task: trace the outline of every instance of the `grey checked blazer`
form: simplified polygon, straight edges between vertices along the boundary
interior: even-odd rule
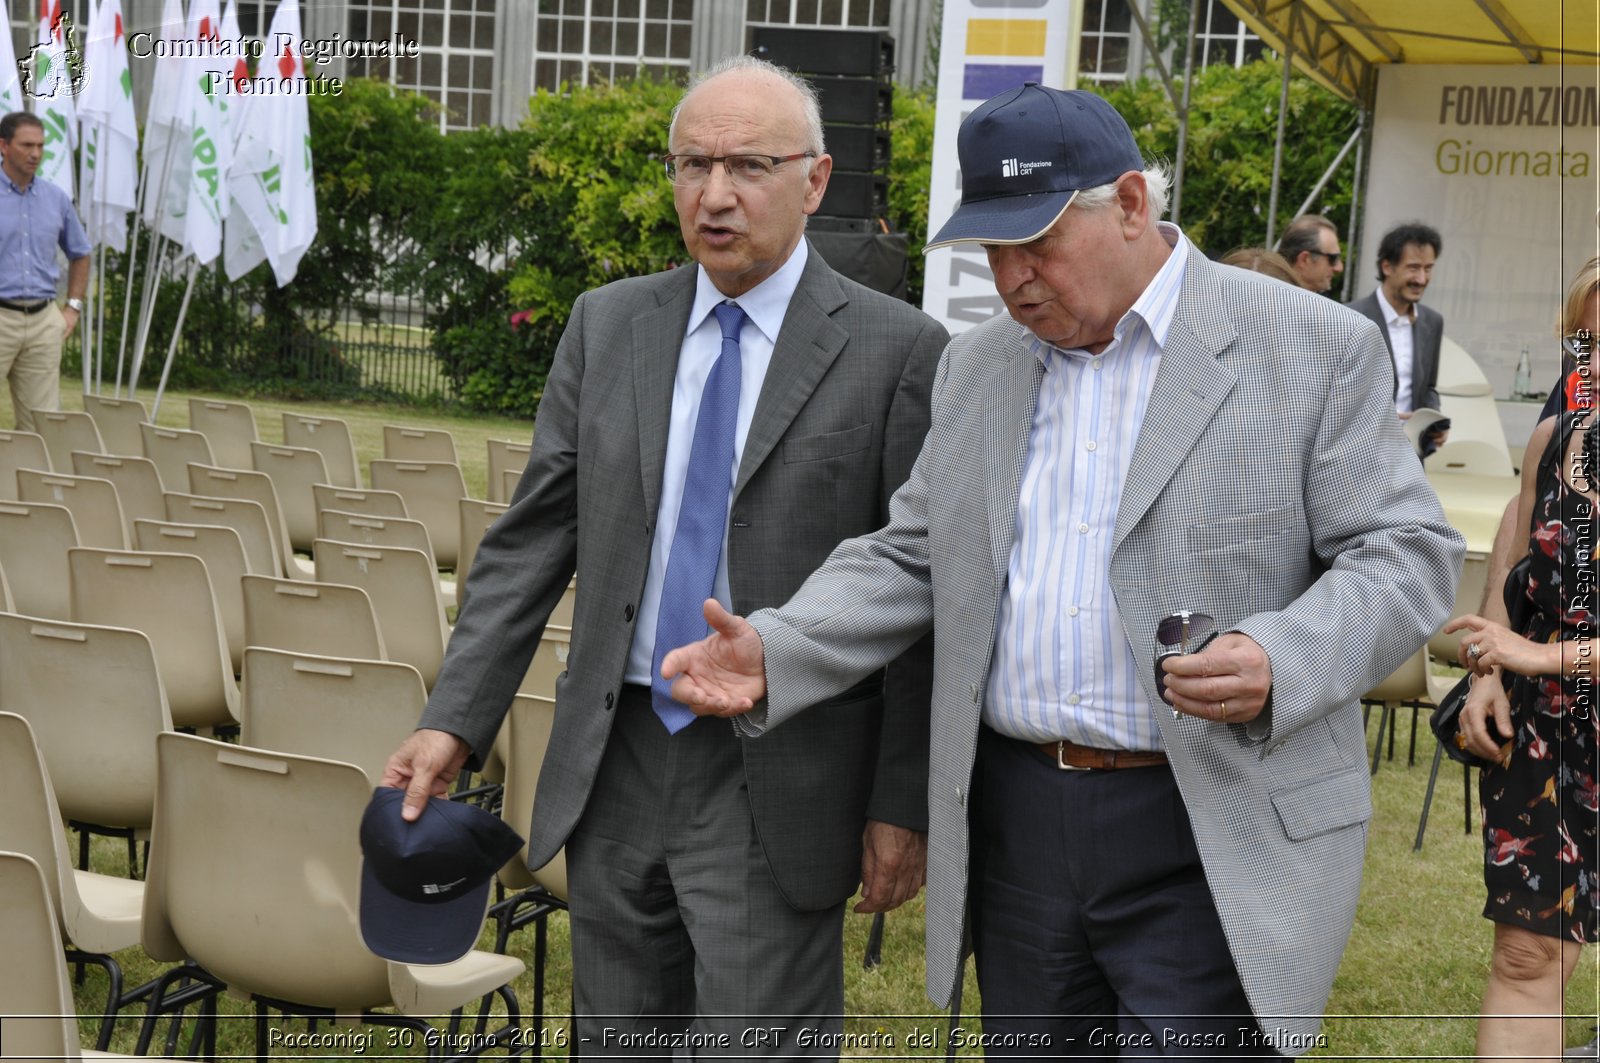
[[[1418,304],[1416,321],[1413,326],[1413,353],[1411,389],[1412,409],[1427,408],[1438,409],[1440,400],[1437,388],[1437,379],[1444,326],[1442,316],[1436,311]],[[1398,370],[1395,365],[1384,313],[1378,304],[1379,292],[1375,290],[1366,296],[1349,304],[1351,308],[1377,324],[1390,358],[1391,376],[1398,394]]]
[[[1136,660],[1152,660],[1158,619],[1177,608],[1202,609],[1259,642],[1269,654],[1274,680],[1271,709],[1247,726],[1174,716],[1156,700],[1151,673],[1140,672],[1191,819],[1212,892],[1247,994],[1264,1030],[1314,1034],[1354,918],[1371,805],[1358,697],[1419,647],[1449,612],[1464,551],[1400,432],[1383,375],[1383,346],[1368,321],[1316,295],[1256,274],[1212,264],[1194,251],[1121,497],[1110,564],[1117,604]],[[947,1004],[957,976],[967,895],[969,789],[1030,424],[1043,370],[1020,325],[999,316],[952,341],[936,379],[932,430],[908,482],[893,500],[888,527],[842,545],[789,604],[750,618],[764,639],[769,699],[740,726],[777,735],[806,704],[846,686],[934,626],[935,650],[927,917],[928,991],[935,1004]]]
[[[666,452],[675,372],[695,291],[694,268],[615,282],[579,297],[559,346],[538,413],[530,460],[506,514],[490,529],[476,555],[463,607],[421,725],[455,733],[471,746],[473,767],[490,746],[554,606],[576,570],[578,590],[567,672],[559,679],[553,734],[538,782],[529,846],[530,863],[541,867],[563,846],[585,806],[612,724],[647,570]],[[932,377],[948,333],[921,311],[838,276],[812,248],[776,343],[743,453],[730,509],[727,561],[733,609],[741,614],[786,600],[841,540],[882,526],[890,498],[908,474],[927,430]],[[846,900],[859,880],[864,818],[925,830],[930,664],[926,643],[891,663],[886,676],[864,674],[780,742],[742,743],[749,798],[768,864],[785,898],[797,909],[822,909]]]

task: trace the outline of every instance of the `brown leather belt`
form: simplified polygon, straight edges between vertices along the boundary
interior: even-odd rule
[[[1151,767],[1168,764],[1168,758],[1164,752],[1102,749],[1078,745],[1069,741],[1063,740],[1055,742],[1038,743],[1037,748],[1064,770],[1110,770]]]

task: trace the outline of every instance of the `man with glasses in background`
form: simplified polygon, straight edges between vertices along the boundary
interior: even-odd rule
[[[1028,85],[988,100],[963,122],[958,139],[964,197],[930,247],[966,240],[982,244],[1007,311],[953,339],[939,368],[929,437],[884,529],[842,544],[790,602],[742,621],[708,601],[714,636],[669,654],[662,667],[697,711],[737,717],[756,747],[806,719],[806,705],[856,683],[932,628],[935,636],[927,909],[928,995],[943,1007],[960,981],[964,940],[975,948],[987,1056],[1294,1056],[1317,1044],[1320,1019],[1355,915],[1371,804],[1359,697],[1416,651],[1449,613],[1463,551],[1395,420],[1378,332],[1348,309],[1267,276],[1211,264],[1163,214],[1168,177],[1142,160],[1126,122],[1098,95]]]
[[[1332,222],[1322,215],[1304,214],[1294,219],[1285,230],[1278,244],[1278,250],[1289,263],[1301,286],[1311,291],[1320,293],[1327,292],[1332,286],[1334,277],[1343,272],[1344,268],[1336,231]]]
[[[537,868],[566,846],[579,1054],[617,1057],[836,1055],[843,1007],[842,910],[860,881],[865,912],[887,911],[916,894],[924,874],[931,667],[927,644],[906,651],[830,700],[777,742],[743,743],[729,721],[697,718],[656,679],[664,651],[707,633],[702,604],[710,596],[741,612],[783,602],[842,539],[879,528],[926,435],[932,377],[948,333],[919,310],[838,276],[803,237],[807,216],[818,210],[830,173],[816,96],[807,83],[765,62],[737,56],[694,82],[673,115],[666,166],[691,266],[605,285],[575,302],[538,411],[530,459],[507,514],[491,528],[476,556],[463,607],[420,728],[391,759],[383,784],[408,787],[408,814],[487,754],[553,608],[576,570],[577,594],[567,671],[558,681],[554,726],[538,785],[528,853]]]

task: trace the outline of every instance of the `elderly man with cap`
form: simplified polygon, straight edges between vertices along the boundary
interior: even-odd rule
[[[929,246],[980,242],[1008,311],[952,340],[936,377],[931,432],[883,530],[842,544],[786,605],[741,619],[707,602],[714,633],[662,661],[680,699],[758,736],[878,667],[932,626],[935,638],[927,921],[928,994],[942,1006],[959,979],[964,931],[975,949],[989,1055],[1294,1055],[1313,1044],[1355,912],[1371,806],[1358,697],[1419,648],[1449,612],[1463,551],[1393,418],[1382,339],[1369,321],[1310,292],[1209,262],[1174,225],[1161,223],[1168,179],[1142,162],[1125,121],[1094,94],[1026,86],[988,101],[962,124],[963,201]]]

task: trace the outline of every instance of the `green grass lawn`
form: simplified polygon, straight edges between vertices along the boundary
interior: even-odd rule
[[[1410,714],[1402,710],[1396,761],[1386,761],[1374,781],[1374,809],[1358,919],[1329,1003],[1325,1046],[1307,1055],[1332,1059],[1444,1059],[1472,1056],[1476,1015],[1489,961],[1492,926],[1479,915],[1484,898],[1478,837],[1462,833],[1462,778],[1459,766],[1444,762],[1424,849],[1411,851],[1434,747],[1424,719],[1419,730],[1416,767],[1405,766]],[[846,921],[847,1031],[884,1047],[844,1053],[866,1057],[942,1056],[946,1016],[933,1010],[923,991],[921,896],[888,918],[881,967],[864,971],[860,961],[870,919],[850,914]],[[404,407],[254,401],[259,432],[268,442],[281,440],[281,409],[349,420],[363,466],[382,452],[381,427],[385,422],[446,428],[454,432],[470,491],[482,495],[488,437],[527,440],[532,425],[515,420],[425,415]],[[1587,951],[1568,993],[1567,1044],[1586,1043],[1600,1003],[1596,956]],[[553,917],[547,981],[547,1008],[556,1013],[568,1011],[570,976],[565,918]],[[221,1053],[234,1058],[254,1052],[249,1006],[225,997]],[[105,990],[104,976],[92,970],[76,994],[80,1013],[97,1012]],[[120,875],[126,868],[121,842],[99,841],[95,848],[95,868]],[[165,395],[158,421],[175,426],[187,425],[187,392]],[[133,985],[160,969],[135,948],[118,955]],[[512,953],[531,960],[533,931],[527,928],[512,939]],[[130,1052],[137,1020],[123,1022],[113,1048]],[[977,1011],[978,993],[969,967],[964,997],[968,1015]],[[933,1049],[909,1043],[911,1031],[940,1031]],[[526,974],[514,985],[525,1008],[532,1005],[532,978]],[[386,1054],[384,1031],[378,1030],[369,1057]],[[0,395],[0,424],[10,424],[8,396]],[[69,380],[66,406],[81,408]],[[566,1026],[560,1016],[549,1019],[551,1031]],[[304,1024],[279,1024],[303,1032]],[[93,1021],[82,1026],[92,1038]]]

